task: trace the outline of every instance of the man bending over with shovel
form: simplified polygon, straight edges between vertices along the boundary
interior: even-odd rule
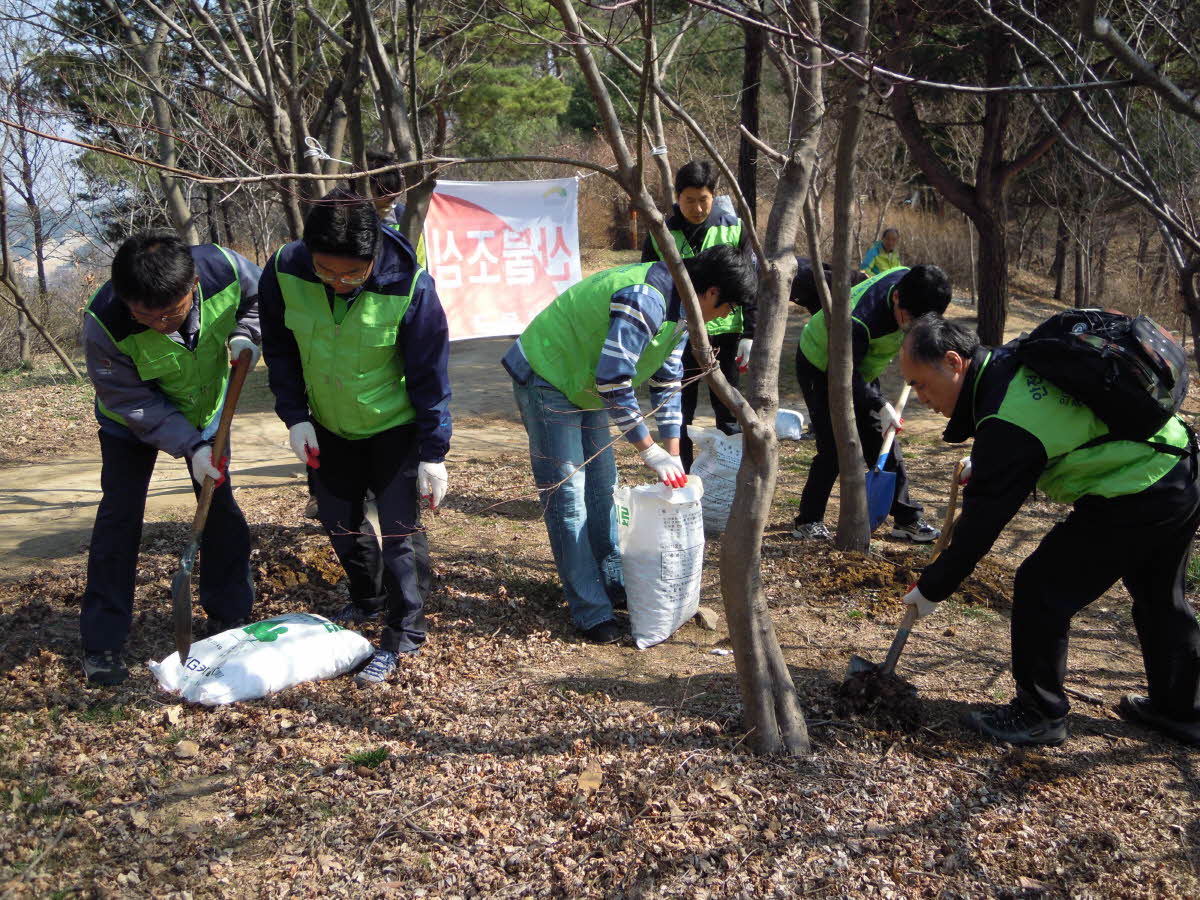
[[[950,543],[904,599],[925,617],[968,576],[1036,485],[1052,500],[1074,504],[1066,519],[1054,526],[1016,572],[1011,623],[1011,654],[1017,696],[1008,705],[969,713],[964,723],[985,736],[1016,745],[1059,745],[1067,738],[1065,674],[1071,617],[1122,579],[1133,600],[1133,618],[1142,650],[1150,697],[1126,696],[1117,707],[1122,715],[1190,744],[1200,743],[1200,629],[1184,591],[1185,566],[1200,516],[1196,461],[1185,425],[1174,415],[1147,441],[1107,440],[1108,428],[1093,411],[1021,363],[1011,347],[984,347],[971,330],[929,315],[915,324],[904,341],[900,362],[902,373],[924,403],[950,419],[942,439],[953,444],[974,438],[961,516]]]
[[[120,655],[131,625],[136,568],[149,482],[160,450],[186,460],[197,496],[207,475],[217,482],[201,544],[200,601],[208,615],[210,635],[247,622],[254,596],[249,563],[249,530],[225,475],[226,460],[213,460],[211,441],[216,431],[230,374],[230,357],[251,349],[251,369],[259,356],[258,283],[261,270],[240,255],[217,245],[189,246],[171,231],[150,231],[126,239],[112,261],[111,279],[94,294],[86,308],[83,335],[88,373],[94,385],[102,460],[101,497],[90,544],[86,590],[82,601],[81,626],[85,675],[91,684],[116,685],[129,675]]]
[[[894,268],[861,282],[851,290],[854,415],[866,464],[875,465],[889,428],[900,426],[899,412],[881,394],[878,378],[898,352],[906,327],[926,312],[943,313],[951,299],[950,285],[944,273],[938,266],[920,265],[910,268]],[[817,311],[801,333],[796,356],[797,378],[806,403],[817,449],[802,492],[800,510],[794,521],[794,536],[805,540],[828,539],[831,534],[823,522],[829,496],[839,474],[837,452],[828,400],[828,329],[824,311]],[[936,541],[939,531],[922,520],[923,507],[909,498],[904,462],[897,439],[885,468],[895,472],[895,492],[891,507],[893,522],[892,536],[921,543]]]

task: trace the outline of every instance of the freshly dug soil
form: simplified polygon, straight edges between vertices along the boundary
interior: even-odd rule
[[[894,673],[884,673],[874,670],[858,672],[843,681],[838,690],[838,712],[843,715],[860,714],[868,716],[880,727],[908,732],[916,730],[924,721],[923,708],[914,685]]]

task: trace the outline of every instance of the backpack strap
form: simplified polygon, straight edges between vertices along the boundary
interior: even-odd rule
[[[1188,442],[1186,447],[1182,448],[1152,440],[1119,437],[1111,434],[1106,434],[1090,440],[1074,448],[1071,452],[1088,449],[1111,442],[1121,440],[1144,444],[1152,447],[1157,451],[1183,458],[1190,458],[1195,459],[1197,455],[1197,439],[1193,429],[1180,417],[1180,421],[1188,435]]]

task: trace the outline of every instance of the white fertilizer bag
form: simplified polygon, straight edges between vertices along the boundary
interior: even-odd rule
[[[689,426],[688,433],[694,444],[695,452],[689,477],[699,477],[704,484],[703,501],[703,521],[705,537],[718,538],[726,528],[736,488],[736,479],[743,453],[742,434],[727,435],[715,428]]]
[[[372,655],[372,645],[363,635],[342,628],[322,616],[305,613],[292,613],[223,632],[193,644],[184,666],[180,665],[177,652],[158,663],[150,661],[149,666],[164,690],[181,695],[186,701],[212,706],[259,698],[306,681],[335,677],[350,671]]]
[[[704,553],[704,541],[701,502],[705,489],[701,479],[691,474],[686,487],[674,490],[664,485],[618,486],[614,491],[619,540],[632,632],[637,648],[644,649],[664,641],[697,612],[699,601]]]
[[[797,441],[802,440],[805,421],[802,413],[788,409],[778,409],[776,419],[776,433],[779,440],[793,440]]]

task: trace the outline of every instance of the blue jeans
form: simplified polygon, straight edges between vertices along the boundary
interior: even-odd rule
[[[529,441],[532,470],[537,485],[556,567],[562,582],[574,625],[582,631],[613,618],[612,599],[624,597],[623,574],[616,536],[616,523],[612,492],[616,484],[616,469],[607,411],[580,410],[552,385],[535,375],[525,384],[514,382],[514,394]]]

